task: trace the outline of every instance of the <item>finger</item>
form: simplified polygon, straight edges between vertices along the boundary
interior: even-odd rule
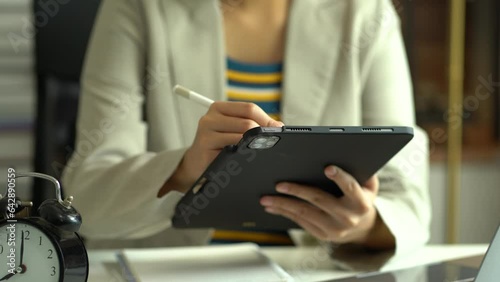
[[[328,166],[324,171],[325,175],[331,180],[335,182],[343,192],[345,196],[352,198],[358,198],[362,192],[359,184],[356,179],[353,178],[350,174],[339,168],[335,166]]]
[[[284,194],[294,196],[312,204],[331,216],[334,216],[339,213],[345,213],[347,208],[344,208],[342,202],[327,192],[315,187],[309,186],[293,183],[284,182],[279,184],[275,187],[277,191]]]
[[[379,185],[379,179],[377,175],[375,174],[366,181],[365,182],[363,186],[365,188],[371,191],[375,195],[379,194],[378,193]]]
[[[304,201],[290,198],[281,197],[266,196],[261,199],[261,204],[266,207],[277,209],[284,211],[286,211],[288,216],[295,221],[301,220],[305,220],[313,224],[321,229],[326,229],[330,228],[333,224],[333,219],[328,215],[324,212],[318,208]]]
[[[292,183],[281,183],[277,185],[277,191],[284,194],[293,196],[302,199],[319,208],[323,212],[329,215],[336,222],[337,228],[351,228],[357,225],[360,219],[357,211],[353,211],[352,208],[346,206],[342,199],[338,199],[326,192],[318,188]]]
[[[242,136],[242,134],[236,133],[225,133],[213,132],[209,132],[204,134],[198,138],[199,145],[204,148],[210,150],[220,150],[229,145],[233,145],[238,143]]]
[[[239,118],[237,117],[226,116],[219,113],[214,113],[212,114],[208,114],[202,117],[199,122],[199,126],[201,130],[210,131],[215,131],[225,133],[237,133],[244,134],[247,130],[256,127],[260,125],[254,121],[250,119]]]
[[[351,175],[343,170],[335,166],[328,166],[325,170],[325,175],[330,179],[335,182],[342,191],[348,200],[354,207],[358,212],[363,213],[369,210],[371,204],[365,197],[363,189],[359,184],[355,178]],[[346,200],[345,198],[341,200]]]
[[[283,123],[276,121],[267,115],[260,107],[253,103],[243,102],[228,102],[223,101],[219,102],[214,102],[210,107],[209,111],[216,111],[224,115],[229,116],[243,118],[252,120],[256,122],[259,126],[270,127],[282,127]]]
[[[314,217],[301,216],[297,216],[297,214],[289,209],[281,207],[271,206],[273,207],[265,207],[266,212],[277,215],[283,216],[295,222],[314,236],[321,240],[328,241],[335,241],[339,242],[346,239],[345,238],[348,233],[348,228],[339,226],[332,220],[334,219],[329,219],[328,224],[321,224],[318,222],[314,221]]]
[[[327,240],[328,238],[328,234],[320,228],[304,219],[300,218],[296,219],[295,220],[293,215],[287,211],[279,208],[265,208],[266,212],[271,213],[269,214],[279,215],[289,219],[293,221],[298,225],[315,237],[321,240]]]

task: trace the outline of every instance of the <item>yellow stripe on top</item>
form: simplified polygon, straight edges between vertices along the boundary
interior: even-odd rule
[[[237,82],[252,83],[259,84],[280,83],[282,80],[282,74],[280,73],[266,73],[268,74],[247,73],[231,70],[227,70],[227,77],[231,80]]]
[[[277,121],[281,121],[280,114],[269,114],[269,116],[273,119]]]
[[[261,232],[243,231],[221,230],[215,230],[212,236],[218,240],[236,241],[262,243],[260,244],[273,245],[293,245],[292,239],[288,236],[284,234],[266,233]]]
[[[229,90],[227,93],[229,99],[236,100],[241,100],[259,102],[272,102],[279,101],[281,98],[281,93],[265,93],[245,92],[241,92],[233,91]]]

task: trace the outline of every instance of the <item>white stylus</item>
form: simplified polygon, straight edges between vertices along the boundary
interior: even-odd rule
[[[175,93],[190,100],[195,102],[208,108],[214,101],[206,97],[187,88],[180,85],[176,85],[173,89],[174,93]]]

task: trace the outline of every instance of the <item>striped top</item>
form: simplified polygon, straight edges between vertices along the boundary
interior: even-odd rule
[[[282,64],[251,64],[239,62],[228,58],[227,63],[228,99],[231,101],[242,101],[255,103],[276,120],[280,120],[280,109],[282,78]],[[250,231],[236,230],[217,230],[213,233],[211,244],[218,244],[244,242],[253,242],[261,246],[293,245],[293,242],[286,231],[270,231],[254,230]]]
[[[252,64],[239,62],[229,58],[228,57],[227,61],[228,97],[229,101],[238,101],[253,102],[259,106],[275,120],[280,120],[280,105],[281,97],[282,75],[282,63],[272,64]]]

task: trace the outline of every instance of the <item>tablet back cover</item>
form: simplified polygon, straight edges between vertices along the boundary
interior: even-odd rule
[[[173,221],[174,228],[223,228],[284,230],[298,227],[295,223],[283,217],[266,213],[258,200],[264,195],[276,195],[275,186],[281,181],[293,182],[318,187],[338,197],[343,196],[337,185],[324,175],[324,168],[329,165],[337,165],[352,174],[361,184],[375,173],[413,138],[413,129],[409,127],[285,127],[281,128],[255,128],[246,132],[238,145],[226,147],[216,158],[189,191],[177,205]],[[250,149],[259,137],[278,140],[270,149]]]

